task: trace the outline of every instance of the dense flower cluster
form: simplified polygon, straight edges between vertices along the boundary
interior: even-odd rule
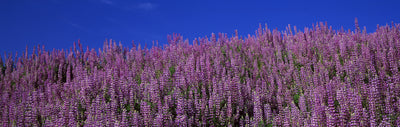
[[[394,24],[377,28],[376,32],[368,34],[357,27],[354,31],[334,30],[325,24],[321,23],[301,32],[289,27],[286,32],[271,31],[260,27],[255,34],[244,38],[236,36],[228,38],[226,34],[196,39],[190,44],[178,35],[170,36],[168,45],[163,48],[157,47],[146,49],[135,46],[129,49],[111,42],[106,42],[102,50],[87,49],[83,50],[80,43],[67,51],[61,50],[45,51],[43,47],[35,48],[32,54],[25,53],[19,57],[14,58],[10,55],[4,60],[0,58],[0,126],[145,126],[303,126],[400,126],[400,24]]]

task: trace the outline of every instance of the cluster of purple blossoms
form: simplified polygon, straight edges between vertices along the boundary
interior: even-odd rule
[[[254,35],[243,37],[235,36],[228,38],[226,34],[221,34],[195,39],[191,45],[179,35],[169,36],[168,44],[162,47],[156,46],[149,49],[134,45],[131,49],[116,44],[111,41],[106,41],[103,48],[96,51],[87,47],[85,51],[79,42],[68,50],[59,50],[47,51],[42,47],[35,48],[32,54],[25,53],[19,57],[4,54],[4,59],[0,59],[0,126],[166,126],[330,126],[400,126],[400,24],[378,26],[376,32],[370,33],[359,29],[357,22],[355,31],[334,30],[326,24],[320,23],[300,31],[290,27],[284,32],[259,28]]]

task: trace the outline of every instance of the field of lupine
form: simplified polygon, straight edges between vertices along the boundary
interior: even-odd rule
[[[378,27],[375,33],[367,33],[357,27],[354,31],[334,30],[325,24],[321,23],[301,32],[296,30],[283,32],[259,28],[254,34],[244,38],[236,36],[228,37],[225,33],[197,39],[190,44],[178,35],[170,36],[168,45],[161,49],[158,45],[147,50],[135,45],[130,49],[109,41],[99,51],[84,47],[79,43],[68,50],[45,51],[43,47],[34,48],[33,54],[24,53],[18,57],[7,55],[5,60],[0,58],[0,116],[1,126],[69,126],[178,126],[345,126],[400,126],[400,24]]]

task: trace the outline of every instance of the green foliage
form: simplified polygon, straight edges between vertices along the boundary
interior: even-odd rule
[[[339,101],[335,99],[334,104],[334,106],[338,108],[339,106],[340,108],[340,104]]]
[[[340,54],[339,56],[339,60],[341,65],[343,66],[344,64],[344,60],[341,56]]]
[[[82,105],[80,101],[78,103],[78,112],[80,119],[78,119],[78,123],[82,124],[81,125],[82,127],[85,123],[86,119],[86,108]]]
[[[111,97],[108,93],[107,91],[104,95],[104,96],[106,103],[110,103],[111,101]]]
[[[281,56],[284,64],[285,63],[286,63],[287,60],[288,62],[288,52],[284,50],[281,51]]]
[[[170,68],[169,66],[170,75],[173,76],[175,72],[175,66],[171,66]]]
[[[345,80],[346,75],[347,77],[347,72],[345,71],[344,70],[341,76],[340,74],[340,78],[343,83]]]
[[[140,112],[140,104],[137,99],[135,99],[135,103],[133,105],[133,109],[136,111]]]
[[[242,44],[241,43],[236,46],[236,50],[237,52],[241,52],[242,50]]]
[[[313,73],[314,71],[314,64],[311,64],[310,67],[312,71]]]
[[[261,61],[261,56],[257,56],[256,59],[257,57],[256,61],[257,59],[257,66],[259,70],[258,71],[262,70],[262,68],[265,64],[265,63]]]
[[[299,106],[299,101],[300,93],[296,93],[298,94],[293,95],[293,100],[296,106]]]
[[[140,74],[136,74],[135,76],[135,80],[137,84],[141,84],[142,83]]]
[[[0,71],[4,76],[5,74],[6,67],[2,65],[0,65]],[[0,59],[1,59],[1,58],[0,57]]]
[[[222,100],[220,103],[220,107],[217,108],[222,109],[226,104],[227,103],[226,100]]]
[[[15,81],[12,81],[11,84],[11,89],[14,89],[16,84]]]
[[[123,109],[124,107],[128,113],[129,112],[131,111],[131,107],[130,103],[127,103],[123,105]]]
[[[365,76],[363,80],[365,82],[363,83],[369,84],[369,77],[367,76]]]
[[[305,65],[295,62],[294,63],[295,69],[296,67],[298,71],[302,70],[300,69]]]
[[[333,77],[335,77],[337,72],[336,67],[330,67],[328,70],[330,71],[328,73],[329,79],[333,79]]]
[[[221,47],[221,52],[224,57],[227,57],[226,50],[226,46],[222,46],[224,47]]]
[[[244,75],[240,75],[239,79],[240,77],[240,83],[243,84],[245,83],[245,76]]]
[[[156,79],[160,79],[158,78],[163,74],[162,70],[156,70],[155,73]]]

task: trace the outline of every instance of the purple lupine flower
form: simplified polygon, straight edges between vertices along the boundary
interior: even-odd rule
[[[378,93],[376,86],[377,88],[377,78],[374,78],[370,86],[369,90],[370,90],[368,98],[369,98],[369,111],[370,117],[369,122],[370,120],[370,126],[377,126],[376,117],[376,107],[377,95],[377,91]]]
[[[3,126],[10,126],[10,122],[9,124],[10,121],[8,121],[9,117],[8,116],[9,113],[8,108],[3,108],[2,115],[1,116],[1,120],[2,122],[0,124]]]
[[[183,127],[187,127],[188,126],[187,123],[187,116],[185,115],[178,115],[175,120],[175,122],[176,126]]]
[[[185,113],[185,100],[182,96],[178,96],[177,99],[177,104],[176,111],[177,115],[184,115]]]
[[[292,121],[291,124],[291,126],[302,126],[301,123],[302,125],[301,121],[302,123],[301,119],[300,112],[299,110],[293,101],[292,101],[290,105],[292,106],[290,106],[291,108],[291,113],[290,111]]]
[[[314,110],[312,116],[311,121],[311,125],[309,126],[314,127],[318,127],[319,126],[319,122],[317,114],[316,110],[315,112]]]
[[[383,120],[383,121],[387,122],[386,124],[391,122],[390,117],[394,115],[394,113],[393,115],[394,109],[391,103],[391,97],[392,99],[393,95],[394,94],[390,95],[391,92],[390,91],[390,86],[387,86],[389,87],[385,89],[387,89],[385,93],[386,99],[385,97],[384,103],[385,101],[384,107],[385,105],[385,114],[386,114]],[[393,85],[391,84],[386,84],[389,85]]]
[[[140,113],[142,114],[144,126],[150,126],[152,121],[151,119],[152,119],[150,106],[147,102],[143,101],[141,101],[140,106]]]
[[[161,127],[164,126],[163,123],[163,118],[164,120],[163,115],[162,113],[157,113],[156,118],[155,118],[153,126],[157,127]]]
[[[345,88],[344,88],[337,90],[337,96],[339,104],[340,104],[339,115],[338,119],[339,119],[337,124],[340,126],[344,126],[348,123],[345,121],[347,121],[348,105],[347,100],[345,96],[346,92]]]
[[[63,64],[64,63],[60,63],[58,70],[58,76],[57,80],[58,78],[58,83],[61,83],[62,78]]]
[[[142,126],[140,119],[139,113],[137,111],[133,111],[131,121],[131,126],[138,127],[138,126]]]
[[[245,123],[245,119],[244,121],[243,115],[239,120],[239,126],[243,127],[246,126]]]
[[[227,109],[227,116],[228,118],[232,117],[233,113],[232,109],[233,111],[232,106],[232,96],[229,94],[228,93],[227,107],[226,111]]]
[[[352,104],[354,108],[353,110],[354,110],[350,117],[352,127],[353,126],[361,126],[361,123],[360,123],[362,115],[362,111],[363,107],[362,106],[361,97],[355,93],[354,93],[355,95],[353,97]]]
[[[245,121],[244,119],[245,123],[244,121],[245,126],[250,126],[250,122],[251,124],[249,116],[246,112]]]
[[[163,120],[163,124],[164,122],[166,127],[167,126],[171,124],[169,120],[172,120],[170,118],[172,117],[171,113],[169,111],[168,112],[169,108],[166,98],[164,101],[165,101],[163,107],[162,106]]]
[[[300,95],[299,100],[299,107],[301,112],[305,113],[307,110],[306,101],[304,95]]]
[[[253,109],[254,115],[254,121],[256,124],[254,125],[258,126],[259,122],[263,120],[262,118],[262,114],[261,103],[260,98],[257,92],[253,92],[253,97],[254,105]]]
[[[362,126],[369,126],[369,114],[366,108],[363,108],[362,111],[362,118],[360,124]]]
[[[332,87],[331,85],[333,84],[329,83],[328,84],[327,89],[328,103],[327,101],[328,105],[328,119],[329,119],[327,123],[328,126],[332,127],[336,126],[337,120],[337,116],[334,104],[333,93]]]
[[[383,119],[380,124],[380,126],[384,126],[387,127],[391,126],[390,121],[390,117],[389,119],[387,115],[385,115],[384,114]]]
[[[128,126],[127,113],[126,109],[124,107],[122,110],[122,117],[121,121],[120,126],[125,127],[127,127]]]
[[[194,112],[193,110],[194,114],[192,115],[194,115],[196,120],[199,120],[197,121],[193,121],[196,122],[196,125],[200,124],[199,122],[201,118],[201,115],[200,115],[202,112],[203,108],[202,103],[203,105],[202,100],[203,99],[198,99],[202,97],[200,97],[200,93],[198,93],[196,89],[195,92],[194,99],[191,101],[194,101],[193,104],[194,102],[193,106],[194,106],[193,108]]]
[[[73,104],[72,104],[69,110],[68,115],[69,117],[68,118],[69,122],[68,120],[68,126],[72,127],[73,126],[77,126],[76,120],[75,115],[76,117],[77,108],[77,104],[75,103]]]
[[[264,119],[266,122],[266,124],[270,123],[272,120],[272,116],[270,104],[264,104]]]

